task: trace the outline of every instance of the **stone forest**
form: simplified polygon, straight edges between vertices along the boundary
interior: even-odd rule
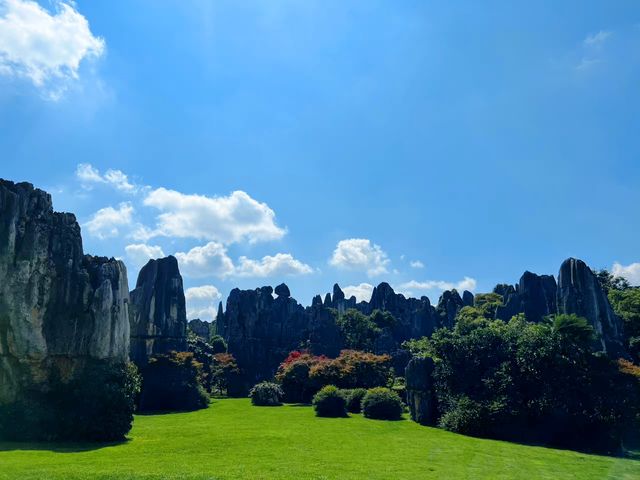
[[[407,298],[384,282],[377,284],[368,302],[346,297],[338,284],[305,307],[292,297],[286,283],[249,290],[233,289],[212,323],[187,318],[180,265],[174,256],[150,260],[137,275],[136,287],[129,292],[126,267],[119,260],[84,253],[79,224],[73,214],[54,212],[50,195],[30,184],[0,180],[0,435],[4,441],[117,442],[126,439],[138,412],[215,410],[225,398],[248,398],[255,405],[309,404],[317,416],[338,418],[362,414],[367,419],[394,420],[405,416],[418,424],[468,435],[623,456],[635,440],[640,418],[640,290],[605,271],[593,271],[580,259],[567,258],[556,275],[524,272],[516,284],[499,284],[490,293],[444,291],[435,305],[427,297]]]

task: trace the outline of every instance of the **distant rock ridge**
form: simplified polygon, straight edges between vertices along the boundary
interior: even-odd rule
[[[277,298],[273,299],[271,286],[252,290],[234,289],[228,297],[226,311],[220,306],[217,319],[219,331],[228,343],[230,352],[238,358],[239,366],[246,371],[248,383],[270,378],[289,351],[306,347],[316,354],[336,355],[342,347],[341,333],[334,320],[351,307],[367,315],[378,309],[391,313],[397,322],[389,337],[379,344],[379,353],[399,354],[401,345],[405,340],[431,335],[436,328],[453,327],[457,313],[466,306],[473,306],[475,298],[471,292],[464,291],[462,296],[455,290],[443,291],[435,308],[427,297],[409,298],[395,291],[388,283],[382,282],[373,289],[370,301],[357,302],[355,297],[346,298],[338,284],[334,285],[332,294],[314,296],[310,306],[305,308],[290,296],[290,290],[284,283],[276,287]],[[502,283],[493,290],[503,297],[503,304],[496,311],[496,319],[509,320],[512,316],[523,313],[529,321],[538,322],[548,315],[563,313],[573,313],[586,317],[597,333],[597,345],[611,356],[624,356],[622,336],[622,321],[614,313],[594,274],[584,262],[574,259],[569,259],[562,263],[557,283],[553,275],[539,275],[526,271],[515,286]],[[403,369],[406,363],[397,365]]]
[[[211,332],[213,327],[212,323],[198,319],[193,319],[188,321],[188,330],[189,330],[203,341],[208,342],[212,336]]]
[[[172,350],[179,351],[186,351],[187,347],[186,331],[187,327],[185,300],[182,277],[179,272],[178,263],[175,257],[169,256],[164,258],[150,260],[141,270],[138,277],[135,289],[130,292],[131,302],[130,322],[131,328],[131,340],[130,355],[132,360],[140,366],[145,366],[152,355],[167,353]]]
[[[228,343],[228,349],[236,358],[244,374],[247,388],[259,381],[272,377],[281,361],[294,349],[308,349],[315,354],[337,356],[343,347],[343,341],[340,330],[336,324],[337,316],[352,308],[368,315],[377,309],[390,312],[397,322],[391,333],[391,337],[379,342],[379,353],[402,354],[399,370],[403,370],[408,360],[404,351],[399,351],[402,341],[429,335],[436,329],[447,324],[439,312],[447,309],[442,306],[438,310],[431,305],[427,296],[420,299],[407,298],[393,290],[389,284],[383,282],[374,288],[370,302],[357,302],[354,296],[347,298],[337,283],[333,287],[333,294],[327,293],[323,300],[320,295],[314,296],[310,307],[304,307],[290,296],[290,289],[284,284],[278,285],[275,290],[268,286],[250,290],[233,289],[228,296],[225,311],[220,306],[217,318],[218,331]],[[463,305],[461,298],[458,304],[448,309],[453,317]],[[473,303],[473,294],[466,292],[467,301]]]
[[[46,389],[51,375],[55,372],[69,377],[89,359],[123,362],[127,361],[129,349],[129,297],[126,267],[120,260],[84,255],[79,225],[73,214],[54,212],[50,195],[28,183],[16,183],[0,180],[0,402],[11,402],[25,389]]]

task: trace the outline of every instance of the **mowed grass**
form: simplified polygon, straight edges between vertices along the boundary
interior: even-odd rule
[[[315,418],[312,408],[305,406],[253,407],[247,399],[215,400],[208,409],[195,412],[136,417],[129,441],[115,445],[71,445],[0,443],[0,479],[320,479],[420,479],[438,478],[539,479],[640,479],[640,460],[615,458],[473,438],[421,426],[408,420],[393,422],[369,420],[357,414],[347,419]]]

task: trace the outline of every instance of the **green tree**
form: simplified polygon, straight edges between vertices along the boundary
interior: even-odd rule
[[[227,353],[227,344],[222,336],[218,335],[213,335],[208,343],[211,345],[214,354],[223,353]]]
[[[336,323],[340,329],[344,342],[346,348],[358,350],[373,351],[375,342],[382,332],[382,328],[373,320],[372,316],[367,316],[354,309],[348,309],[345,313],[339,316]]]

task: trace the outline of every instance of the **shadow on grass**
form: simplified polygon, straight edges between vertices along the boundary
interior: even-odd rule
[[[109,447],[123,445],[129,442],[129,438],[124,440],[113,442],[0,442],[0,453],[4,452],[23,451],[42,451],[60,453],[78,453],[98,450]]]

